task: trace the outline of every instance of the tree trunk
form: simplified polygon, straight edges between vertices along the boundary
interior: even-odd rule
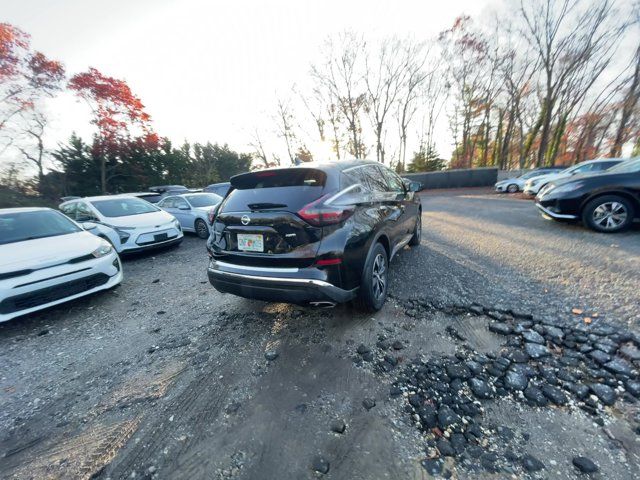
[[[610,150],[610,157],[620,157],[622,152],[622,148],[626,135],[627,126],[640,96],[640,46],[636,51],[636,64],[632,81],[624,100],[620,121],[613,144]]]

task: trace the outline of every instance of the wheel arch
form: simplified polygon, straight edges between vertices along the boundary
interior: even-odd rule
[[[596,199],[605,196],[616,195],[621,197],[631,202],[631,203],[634,208],[636,217],[640,215],[640,201],[631,194],[629,192],[617,190],[609,190],[605,191],[600,191],[589,196],[581,203],[579,211],[579,216],[583,216],[582,215],[587,204]]]

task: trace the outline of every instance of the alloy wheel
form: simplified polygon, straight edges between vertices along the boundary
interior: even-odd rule
[[[205,223],[202,221],[198,221],[196,224],[196,231],[197,235],[201,238],[205,238],[209,236],[209,232],[207,227]]]
[[[384,295],[386,286],[387,276],[387,272],[386,259],[383,254],[378,254],[375,259],[373,264],[372,275],[372,283],[374,298],[379,299]]]
[[[618,228],[626,222],[628,213],[625,205],[619,202],[612,201],[603,203],[594,209],[592,216],[593,222],[605,230],[613,230]]]

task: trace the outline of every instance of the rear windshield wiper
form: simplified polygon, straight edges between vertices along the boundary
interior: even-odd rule
[[[248,204],[248,207],[252,210],[263,210],[270,209],[283,208],[288,206],[285,204],[273,203],[265,202],[263,203],[254,203]]]

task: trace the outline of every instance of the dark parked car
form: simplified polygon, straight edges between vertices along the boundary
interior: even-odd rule
[[[222,183],[218,183],[209,185],[204,188],[202,192],[213,193],[224,198],[231,187],[231,182],[224,182]]]
[[[415,192],[420,189],[420,183],[404,181],[392,171],[375,162],[355,161],[349,162],[310,164],[288,168],[270,169],[238,175],[231,179],[231,191],[215,212],[211,235],[207,243],[210,257],[208,272],[210,282],[217,290],[249,298],[321,306],[329,306],[356,299],[361,307],[370,310],[380,309],[385,302],[388,285],[388,264],[398,250],[407,244],[419,245],[421,233],[421,203]]]
[[[576,220],[580,219],[589,227],[597,231],[610,233],[621,231],[629,227],[635,218],[640,217],[640,157],[619,164],[602,173],[579,175],[551,183],[541,190],[536,197],[536,204],[545,216],[558,220]]]

